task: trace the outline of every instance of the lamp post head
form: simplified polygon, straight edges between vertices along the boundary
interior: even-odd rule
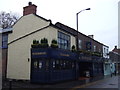
[[[90,10],[90,8],[85,9],[88,10]]]
[[[77,15],[81,12],[86,10],[90,10],[90,8],[86,8],[88,9],[84,9],[80,11],[77,13],[75,14]]]

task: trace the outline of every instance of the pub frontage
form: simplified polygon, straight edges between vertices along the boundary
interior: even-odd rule
[[[79,69],[79,76],[82,77],[95,77],[101,75],[99,76],[103,76],[104,71],[103,70],[103,59],[100,57],[94,56],[80,55],[79,54],[79,59],[78,63]]]
[[[94,56],[90,56],[82,54],[78,54],[77,52],[73,52],[69,50],[65,50],[57,48],[53,48],[50,47],[46,48],[31,48],[31,75],[30,79],[31,83],[52,83],[64,81],[69,80],[73,80],[78,79],[82,77],[89,77],[102,76],[103,74],[103,62],[101,57]]]
[[[75,63],[77,59],[77,54],[70,51],[58,49],[50,48],[32,48],[31,51],[31,59],[32,57],[31,62],[31,82],[34,83],[51,83],[67,80],[74,80],[76,77],[76,63]]]

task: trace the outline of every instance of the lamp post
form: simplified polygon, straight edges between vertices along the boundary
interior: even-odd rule
[[[82,11],[89,10],[91,9],[89,8],[85,9],[84,9],[80,11],[77,13],[76,14],[76,19],[77,31],[77,37],[76,41],[77,47],[76,46],[77,52],[79,47],[78,46],[78,14],[82,12]]]
[[[78,14],[83,11],[88,10],[90,10],[90,8],[86,8],[88,9],[84,9],[80,11],[77,13],[76,14],[76,19],[77,31],[77,35],[76,42],[76,46],[77,52],[79,48],[78,45]],[[77,80],[78,75],[77,71],[78,73],[77,69],[78,71],[78,65],[76,60],[76,78]]]

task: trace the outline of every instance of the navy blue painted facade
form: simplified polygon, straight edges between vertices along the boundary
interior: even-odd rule
[[[76,61],[78,56],[76,55],[78,54],[65,50],[49,48],[33,48],[35,49],[31,49],[31,60],[32,58],[31,65],[31,82],[36,83],[51,83],[67,80],[72,80],[76,78],[76,65],[75,61]],[[36,66],[33,64],[36,63]]]
[[[59,59],[72,60],[77,60],[78,58],[77,54],[67,50],[58,49],[48,48],[33,48],[35,49],[31,49],[32,54],[31,52],[32,56],[32,58],[47,58],[50,59],[48,58],[53,59]]]
[[[90,75],[90,77],[99,76],[101,75],[102,77],[104,72],[103,71],[103,58],[102,57],[94,56],[90,55],[92,56],[89,55],[79,54],[79,64],[78,62],[79,66],[79,72],[80,70],[79,75],[80,76],[85,76],[85,72],[88,71],[89,71]]]
[[[101,57],[94,56],[90,56],[81,54],[78,54],[74,52],[68,51],[70,50],[66,50],[51,48],[32,48],[31,51],[31,82],[36,83],[51,83],[58,82],[66,80],[73,80],[77,78],[85,76],[85,72],[88,71],[90,73],[90,77],[95,76],[103,75],[103,62]]]

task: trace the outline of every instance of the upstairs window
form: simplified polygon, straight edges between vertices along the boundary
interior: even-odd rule
[[[86,50],[91,51],[92,47],[92,43],[90,42],[86,42]]]
[[[96,52],[96,46],[94,44],[94,52]]]
[[[3,35],[2,38],[2,48],[7,48],[8,39],[8,35],[6,34],[7,35]]]
[[[82,40],[79,39],[78,44],[79,42],[79,49],[82,49]]]
[[[66,49],[70,50],[70,36],[61,32],[58,32],[58,47],[62,49]]]

